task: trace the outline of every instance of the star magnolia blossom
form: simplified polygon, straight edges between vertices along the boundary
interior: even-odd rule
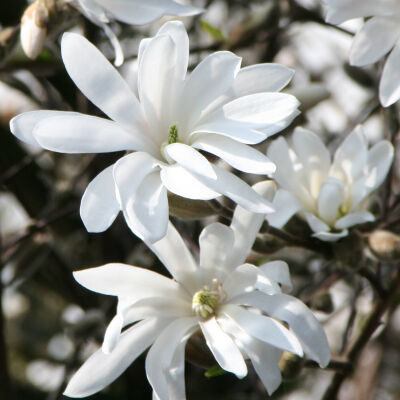
[[[344,141],[335,153],[332,163],[329,152],[317,135],[300,127],[296,129],[293,136],[293,150],[289,148],[285,139],[279,138],[271,144],[268,150],[268,156],[276,162],[277,168],[274,177],[281,187],[276,193],[273,203],[277,211],[267,217],[270,225],[281,228],[298,211],[307,221],[315,236],[321,240],[334,241],[348,235],[348,227],[375,220],[374,216],[370,212],[362,210],[363,201],[384,181],[393,159],[393,147],[390,142],[383,140],[376,144],[369,150],[362,126],[358,126]]]
[[[280,385],[281,378],[278,362],[284,349],[302,356],[304,352],[322,366],[326,366],[331,357],[325,333],[311,311],[299,300],[281,291],[292,288],[287,264],[282,261],[273,261],[258,267],[244,263],[264,217],[237,207],[230,227],[217,223],[207,226],[200,235],[200,263],[196,263],[180,236],[170,223],[166,237],[156,243],[149,245],[172,275],[170,279],[152,271],[123,264],[110,264],[73,273],[75,279],[86,288],[104,294],[118,296],[117,314],[107,329],[102,347],[90,357],[71,379],[64,394],[70,397],[84,397],[98,392],[118,377],[146,348],[150,347],[146,359],[146,372],[156,400],[185,400],[184,367],[185,346],[191,335],[199,331],[203,334],[208,347],[221,367],[241,378],[248,374],[245,359],[249,359],[270,394]],[[261,195],[273,196],[274,185],[269,182],[262,182],[255,186]],[[121,328],[134,324],[121,333]],[[288,323],[289,329],[278,320]]]
[[[97,49],[84,38],[75,34],[65,34],[62,41],[62,55],[67,71],[80,90],[112,120],[72,112],[36,111],[22,114],[11,120],[11,131],[21,140],[50,150],[67,153],[94,153],[126,150],[133,151],[99,174],[89,185],[82,199],[80,216],[89,232],[101,232],[109,227],[121,209],[132,231],[145,240],[156,241],[163,237],[168,226],[168,210],[167,189],[177,195],[191,199],[208,200],[224,195],[253,212],[267,213],[272,211],[271,205],[252,190],[245,182],[223,168],[211,164],[198,150],[214,154],[241,171],[260,174],[271,174],[276,167],[265,155],[246,145],[258,143],[287,126],[298,113],[298,102],[293,96],[274,92],[285,86],[291,79],[293,71],[276,64],[260,64],[240,69],[241,59],[228,51],[215,52],[201,62],[190,75],[186,76],[189,54],[188,37],[182,22],[167,22],[153,39],[142,40],[139,51],[137,89],[131,89],[118,73]]]
[[[380,100],[383,106],[388,106],[399,100],[400,96],[400,2],[397,0],[322,0],[326,7],[327,12],[326,17],[327,22],[334,24],[339,24],[347,20],[360,17],[370,17],[359,32],[355,36],[351,50],[350,57],[350,64],[357,66],[365,66],[376,62],[388,53],[390,53],[383,69],[379,88]]]
[[[119,66],[123,63],[124,58],[122,50],[118,39],[108,25],[113,20],[118,20],[127,24],[136,25],[142,25],[150,23],[160,18],[165,15],[178,16],[190,16],[202,13],[202,9],[192,7],[180,4],[173,0],[70,0],[74,6],[80,10],[84,15],[94,23],[102,28],[110,40],[114,48],[116,56],[114,65]]]

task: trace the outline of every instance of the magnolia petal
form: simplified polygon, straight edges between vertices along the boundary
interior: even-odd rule
[[[330,227],[324,222],[319,218],[313,214],[305,211],[304,215],[306,219],[308,224],[313,232],[317,233],[322,232],[328,232],[330,231]]]
[[[318,195],[320,184],[328,177],[331,161],[330,153],[321,140],[317,135],[310,131],[302,128],[296,128],[293,135],[293,147],[304,169],[305,180],[307,181],[307,186],[309,191],[315,199]]]
[[[163,167],[160,175],[163,183],[169,191],[179,196],[191,199],[204,200],[209,200],[220,196],[220,193],[214,190],[207,185],[207,182],[203,182],[200,177],[191,173],[180,165],[177,164]]]
[[[235,302],[258,308],[275,318],[282,320],[288,323],[291,329],[300,341],[305,353],[311,358],[319,363],[321,367],[325,367],[330,361],[330,351],[325,332],[320,324],[312,312],[304,303],[292,296],[284,294],[279,294],[271,296],[265,295],[261,293],[254,292],[245,294],[235,299]]]
[[[265,92],[277,92],[284,88],[291,80],[294,74],[294,70],[290,69],[279,64],[271,63],[266,63],[264,64],[258,64],[242,68],[237,75],[233,85],[233,91],[236,98],[256,93]]]
[[[188,127],[192,127],[205,115],[212,109],[212,103],[231,88],[235,78],[239,70],[241,62],[241,58],[228,51],[219,51],[208,56],[201,62],[197,66],[186,80],[181,104],[182,110],[182,114],[188,116],[187,123]],[[204,88],[204,82],[207,82],[207,89]]]
[[[141,133],[133,131],[128,131],[113,121],[107,120],[102,118],[75,113],[64,112],[63,114],[47,118],[40,121],[36,124],[33,130],[33,135],[41,147],[53,151],[65,153],[96,153],[132,150],[154,151],[154,147]]]
[[[162,292],[162,296],[179,296],[184,293],[178,283],[171,279],[167,278],[162,275],[144,268],[135,267],[130,265],[118,263],[112,263],[97,267],[73,272],[75,280],[87,289],[103,294],[128,298],[132,300],[139,300],[143,298],[159,297]]]
[[[207,271],[211,271],[215,274],[216,270],[224,268],[229,257],[234,241],[234,232],[228,227],[220,223],[213,223],[205,227],[201,233],[199,238],[200,254],[200,267],[203,273],[208,276]],[[203,278],[207,281],[206,277]],[[218,278],[215,275],[214,278]]]
[[[99,174],[89,183],[82,197],[80,207],[80,216],[88,232],[102,232],[109,228],[117,216],[120,210],[120,206],[116,196],[116,192],[113,174],[114,165],[111,165]]]
[[[239,378],[242,378],[247,375],[247,366],[239,349],[230,336],[223,331],[219,325],[215,317],[213,317],[205,321],[199,323],[201,329],[206,340],[206,342],[211,351],[221,368],[234,374]]]
[[[110,354],[114,350],[117,345],[119,341],[120,336],[124,321],[122,314],[116,314],[108,326],[106,330],[102,346],[102,351],[106,354]]]
[[[326,179],[321,186],[318,198],[318,212],[319,216],[322,220],[328,224],[333,225],[338,218],[340,214],[340,206],[345,202],[346,189],[342,181],[331,177]]]
[[[276,390],[282,381],[281,374],[278,364],[282,354],[282,351],[264,342],[260,341],[249,335],[231,320],[228,318],[219,318],[222,327],[240,342],[251,361],[256,372],[270,395]]]
[[[164,149],[165,154],[187,170],[195,173],[201,175],[203,175],[211,179],[216,179],[216,175],[209,162],[201,153],[197,151],[192,147],[182,143],[175,143],[167,145]]]
[[[269,317],[254,313],[243,308],[232,304],[222,306],[220,312],[229,317],[250,335],[260,340],[283,350],[289,351],[300,356],[303,356],[303,351],[300,343],[294,334],[287,329],[281,324],[275,320]],[[246,294],[235,298],[233,301],[237,302],[238,297],[239,299],[245,298]],[[270,296],[264,295],[264,299],[268,301],[269,297]]]
[[[396,0],[387,0],[383,2],[377,3],[376,0],[353,0],[350,2],[347,0],[323,0],[327,8],[326,21],[332,24],[339,24],[353,18],[368,17],[375,15],[392,15],[398,7]]]
[[[193,327],[197,325],[197,318],[191,317],[189,318],[176,319],[161,332],[148,352],[146,359],[146,372],[148,380],[157,396],[162,400],[166,400],[170,398],[168,385],[167,372],[171,365],[176,350],[184,338]]]
[[[223,284],[223,288],[227,295],[225,301],[229,302],[229,300],[239,294],[240,294],[249,289],[254,288],[257,281],[257,277],[259,272],[257,267],[253,265],[249,264],[242,264],[230,273],[224,281]]]
[[[346,177],[351,184],[353,182],[363,175],[364,168],[367,162],[368,147],[363,128],[360,124],[350,133],[336,151],[334,157],[332,167],[332,172],[333,176],[338,176],[341,180],[341,175],[346,174]]]
[[[274,227],[281,228],[290,220],[290,218],[303,208],[302,206],[296,198],[291,192],[282,189],[278,189],[275,195],[272,203],[275,210],[276,211],[266,216],[267,220],[270,225]]]
[[[290,276],[289,268],[287,263],[283,261],[278,260],[276,261],[271,261],[264,264],[259,267],[263,274],[271,280],[280,284],[283,290],[289,292],[292,290],[292,284]]]
[[[114,32],[105,22],[100,25],[104,32],[110,41],[111,44],[114,50],[114,64],[116,67],[120,67],[124,62],[124,56],[122,48],[118,38]]]
[[[373,17],[366,22],[362,28],[356,35],[353,41],[350,56],[350,64],[358,66],[363,66],[374,63],[377,61],[390,51],[395,44],[400,35],[400,28],[398,22],[398,18],[382,17]]]
[[[138,323],[124,332],[120,337],[118,344],[110,354],[106,354],[100,349],[95,352],[80,368],[73,376],[69,382],[65,390],[64,395],[70,397],[79,398],[88,396],[98,392],[115,380],[146,348],[150,346],[159,333],[168,323],[165,319],[152,319]]]
[[[154,252],[176,281],[182,283],[188,290],[193,292],[198,290],[197,280],[194,278],[197,270],[197,266],[191,254],[182,238],[173,225],[169,222],[166,235],[160,241],[153,243],[146,242],[146,245]]]
[[[247,257],[265,218],[265,214],[259,214],[253,213],[240,206],[237,206],[234,212],[231,224],[231,228],[234,232],[234,236],[235,240],[231,255],[230,265],[236,266],[244,263]],[[276,187],[272,181],[263,181],[252,186],[253,190],[265,199],[271,201],[274,195]]]
[[[136,128],[140,133],[142,122],[142,117],[139,102],[127,84],[120,75],[97,48],[82,36],[74,33],[65,33],[62,38],[61,47],[62,56],[64,64],[68,73],[77,86],[85,95],[88,99],[112,119],[127,129]]]
[[[66,114],[66,112],[62,111],[42,110],[37,111],[30,111],[22,113],[11,119],[10,124],[10,129],[13,134],[20,140],[28,144],[35,146],[40,146],[33,134],[33,130],[38,123],[48,118],[58,116],[62,116]],[[80,115],[80,114],[70,112],[69,115]]]
[[[396,45],[390,54],[387,60],[383,69],[379,89],[379,95],[381,103],[384,107],[388,107],[397,101],[400,97],[400,45],[396,43]]]
[[[331,232],[318,232],[313,234],[312,236],[320,240],[330,242],[335,242],[348,235],[348,230],[341,230],[343,231],[333,233]]]
[[[197,136],[192,144],[193,147],[213,154],[222,159],[235,168],[243,172],[268,175],[272,174],[276,169],[274,164],[265,156],[260,152],[252,148],[230,138],[214,134],[205,134]]]
[[[336,221],[335,225],[335,229],[342,230],[351,227],[355,225],[374,221],[375,219],[374,215],[369,212],[365,211],[356,211],[345,216]]]

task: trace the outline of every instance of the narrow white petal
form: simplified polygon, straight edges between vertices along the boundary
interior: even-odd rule
[[[95,177],[88,185],[82,197],[80,207],[80,216],[88,232],[102,232],[109,228],[114,221],[120,210],[120,206],[116,196],[116,190],[113,175],[113,171],[114,165],[111,165]]]
[[[211,134],[204,134],[202,135],[197,135],[192,145],[193,147],[213,154],[224,160],[233,167],[244,172],[269,175],[276,171],[275,165],[264,155],[260,152],[248,146],[227,137],[221,135]]]
[[[356,211],[345,216],[336,221],[335,225],[335,229],[342,230],[351,227],[355,225],[374,221],[375,219],[374,215],[369,212],[365,211]]]
[[[88,289],[102,294],[125,297],[133,300],[152,297],[159,297],[161,293],[165,296],[178,296],[184,293],[178,283],[171,279],[167,278],[162,275],[144,268],[135,267],[130,265],[117,263],[111,263],[99,267],[76,271],[73,274],[76,281]]]
[[[237,206],[234,213],[231,224],[231,228],[234,232],[235,240],[230,263],[231,265],[236,266],[244,263],[247,257],[265,218],[265,214],[257,214],[249,211],[240,206]],[[256,184],[251,188],[266,200],[271,201],[275,192],[275,184],[271,181],[264,181]]]
[[[256,93],[265,92],[274,92],[279,91],[285,87],[291,80],[294,74],[294,70],[290,69],[279,64],[269,63],[258,64],[242,68],[239,72],[234,82],[233,89],[236,98]]]
[[[171,366],[175,352],[180,344],[195,325],[197,327],[197,318],[191,317],[189,318],[176,319],[161,332],[148,352],[146,359],[146,371],[147,377],[155,393],[160,400],[166,400],[170,399],[169,393],[168,382],[167,378],[169,374],[168,370]]]
[[[40,110],[38,111],[31,111],[22,113],[11,119],[10,124],[10,129],[13,134],[19,139],[28,144],[36,146],[40,146],[33,134],[33,130],[38,123],[48,118],[57,116],[61,116],[65,115],[65,111]],[[81,114],[75,113],[70,113],[70,115],[79,115]]]
[[[328,232],[330,231],[330,227],[324,222],[319,218],[313,214],[305,211],[304,215],[306,219],[308,224],[313,232],[317,233],[322,232]]]
[[[330,357],[330,350],[324,330],[313,314],[304,303],[292,296],[281,294],[270,296],[254,292],[246,294],[234,300],[239,304],[243,304],[261,309],[271,316],[287,322],[300,341],[305,353],[323,367],[329,363]]]
[[[167,155],[169,157],[187,170],[195,173],[201,175],[203,175],[211,179],[216,179],[216,175],[209,162],[201,153],[197,151],[192,147],[182,143],[174,143],[167,145],[164,149],[164,151]]]
[[[333,242],[335,242],[348,235],[348,231],[347,230],[343,230],[337,233],[327,232],[318,232],[313,234],[312,236],[322,241]]]
[[[62,114],[47,118],[40,121],[36,124],[33,130],[33,135],[41,147],[54,151],[65,153],[97,153],[130,150],[154,151],[154,147],[141,133],[134,130],[127,131],[118,124],[112,121],[97,117],[74,113],[65,112]]]
[[[363,66],[374,63],[377,61],[390,51],[395,44],[400,35],[400,27],[398,23],[398,18],[382,17],[373,17],[366,22],[362,28],[356,35],[353,41],[350,56],[350,64],[358,66]]]
[[[210,271],[214,273],[220,269],[224,269],[232,249],[234,241],[234,233],[232,229],[227,226],[220,223],[213,223],[206,226],[201,233],[199,238],[200,254],[200,267],[203,274],[208,275],[206,271]]]
[[[270,225],[274,227],[281,228],[290,220],[290,218],[303,208],[302,206],[295,196],[290,192],[286,190],[282,189],[278,189],[275,195],[272,203],[275,210],[276,211],[266,216],[267,220]]]
[[[116,67],[120,67],[124,62],[124,56],[123,51],[121,45],[117,36],[111,28],[105,23],[102,23],[98,26],[101,26],[109,40],[114,50],[114,64]]]
[[[197,266],[191,254],[182,238],[173,225],[169,222],[166,235],[159,241],[155,243],[146,242],[146,244],[157,256],[164,265],[169,271],[175,280],[181,283],[190,291],[196,291],[198,287],[197,280],[195,279],[197,268]]]
[[[258,268],[253,265],[249,264],[243,264],[239,266],[229,274],[223,283],[223,288],[227,295],[225,301],[228,302],[232,298],[246,291],[255,287],[259,273]]]
[[[238,378],[242,378],[247,375],[247,366],[239,349],[230,336],[221,329],[215,317],[213,317],[203,322],[199,322],[199,324],[206,340],[207,344],[221,368],[227,371],[234,373]]]
[[[112,119],[128,129],[134,127],[140,128],[142,124],[142,118],[139,104],[137,99],[127,84],[119,74],[98,49],[83,37],[77,34],[71,33],[64,33],[61,45],[62,56],[67,72],[80,90],[84,93],[86,97]]]
[[[231,304],[229,304],[222,307],[220,312],[232,319],[235,322],[250,335],[273,346],[277,347],[283,350],[289,351],[300,356],[304,354],[300,343],[294,334],[287,329],[281,324],[272,318],[255,313],[238,306]],[[247,298],[244,295],[231,300],[236,302],[238,298]],[[268,299],[267,295],[264,295],[264,300]]]
[[[263,274],[273,281],[278,283],[283,287],[281,288],[289,293],[292,289],[292,284],[290,276],[289,268],[287,263],[283,261],[278,260],[276,261],[271,261],[264,264],[259,267]]]
[[[379,94],[381,103],[384,107],[388,107],[397,101],[400,97],[400,45],[397,43],[387,59],[384,67],[382,73],[379,90]]]
[[[117,345],[114,349],[111,354],[106,354],[100,349],[95,352],[81,367],[73,376],[69,382],[64,394],[66,396],[76,398],[80,398],[88,396],[98,392],[108,385],[124,372],[124,371],[154,340],[167,323],[165,320],[159,320],[153,319],[138,323],[123,333]]]
[[[319,195],[318,200],[318,212],[319,216],[322,220],[328,224],[333,225],[338,218],[339,218],[341,205],[344,203],[346,194],[346,189],[342,181],[335,178],[327,178],[321,186]]]
[[[110,354],[114,350],[117,345],[120,338],[121,332],[123,325],[124,320],[122,314],[116,314],[111,321],[106,330],[102,346],[102,351],[106,354]]]

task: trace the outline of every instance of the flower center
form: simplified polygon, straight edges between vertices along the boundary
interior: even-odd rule
[[[165,151],[165,147],[171,144],[177,143],[179,142],[178,129],[176,124],[170,126],[168,134],[168,140],[162,143],[161,148],[161,153],[164,158],[169,164],[173,164],[175,162],[168,155]]]
[[[192,303],[192,310],[199,316],[205,319],[214,314],[215,309],[220,301],[225,299],[226,295],[222,288],[222,284],[218,282],[218,279],[213,279],[213,285],[211,290],[207,285],[201,290],[197,291],[193,296]]]

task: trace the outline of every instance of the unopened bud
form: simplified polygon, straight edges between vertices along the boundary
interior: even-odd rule
[[[169,210],[171,215],[181,218],[188,219],[196,219],[216,215],[217,211],[210,206],[208,202],[199,200],[193,200],[181,197],[169,192],[168,191]]]
[[[22,46],[27,56],[32,59],[36,59],[42,50],[47,36],[49,17],[49,12],[44,2],[37,0],[28,7],[24,13],[21,22],[21,32],[20,34]]]
[[[385,261],[396,261],[400,259],[400,236],[388,231],[384,230],[376,230],[369,235],[368,240],[369,247],[373,254],[379,259]]]
[[[315,310],[327,313],[329,313],[333,312],[334,308],[334,307],[331,295],[328,291],[324,291],[318,293],[314,295],[311,301],[311,308]]]
[[[300,374],[304,364],[304,359],[296,355],[289,352],[285,351],[282,355],[280,360],[278,364],[281,371],[283,381],[284,380],[292,380],[298,377]]]

